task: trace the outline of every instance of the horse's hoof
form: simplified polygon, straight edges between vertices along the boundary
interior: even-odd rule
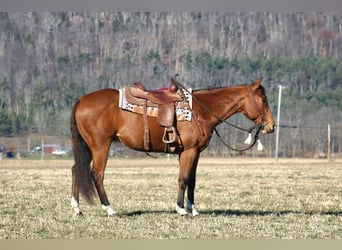
[[[102,205],[103,211],[104,209],[107,213],[108,217],[112,217],[112,216],[116,215],[116,212],[109,206]]]
[[[79,207],[73,207],[74,213],[72,214],[76,217],[77,216],[82,216],[83,214]]]
[[[187,207],[187,209],[188,213],[194,217],[199,215],[199,212],[195,209],[194,205],[191,205],[191,207]]]
[[[80,211],[76,211],[78,212],[74,212],[74,217],[79,217],[83,216],[83,213]]]
[[[199,214],[199,212],[195,209],[193,208],[190,212],[193,217],[200,215]]]
[[[108,213],[107,215],[108,217],[112,217],[116,216],[116,212],[112,212],[114,213]]]
[[[188,215],[188,213],[185,209],[178,206],[178,204],[176,204],[176,210],[179,215],[183,216]]]

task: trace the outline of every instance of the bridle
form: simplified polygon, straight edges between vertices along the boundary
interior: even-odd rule
[[[210,110],[202,103],[185,87],[180,83],[177,81],[175,81],[177,87],[187,92],[192,98],[195,101],[207,112],[211,115],[213,116],[219,121],[239,130],[243,131],[248,132],[249,136],[250,137],[254,129],[256,129],[256,133],[255,133],[253,142],[246,147],[241,149],[235,148],[226,143],[221,137],[219,133],[215,127],[214,130],[216,134],[222,143],[228,148],[234,151],[241,152],[248,150],[253,147],[258,140],[259,138],[259,134],[262,128],[264,127],[263,122],[263,116],[260,111],[257,105],[253,91],[249,85],[248,84],[249,94],[250,94],[252,98],[259,115],[261,122],[252,126],[252,127],[248,128],[248,129],[240,127],[225,120],[220,117],[214,113]],[[177,76],[179,75],[177,73],[173,79],[174,81],[176,77]]]

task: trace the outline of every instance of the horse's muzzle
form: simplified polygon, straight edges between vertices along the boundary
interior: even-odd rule
[[[273,133],[274,131],[274,125],[270,126],[266,123],[267,124],[263,125],[262,129],[262,133],[264,134],[269,133]]]

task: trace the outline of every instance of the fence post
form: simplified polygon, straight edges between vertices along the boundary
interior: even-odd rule
[[[41,142],[41,160],[45,159],[44,158],[44,139],[42,139]]]
[[[331,141],[330,128],[330,124],[328,124],[328,150],[327,155],[328,161],[331,161]]]

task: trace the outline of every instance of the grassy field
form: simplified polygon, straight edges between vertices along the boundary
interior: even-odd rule
[[[342,239],[342,160],[330,162],[323,160],[292,160],[282,159],[277,163],[272,159],[213,159],[205,158],[201,159],[198,168],[196,194],[196,205],[201,214],[197,217],[182,217],[175,213],[175,202],[177,194],[178,161],[172,157],[168,159],[110,159],[106,171],[105,186],[113,208],[119,215],[112,217],[107,217],[99,204],[94,206],[86,204],[81,198],[81,207],[84,213],[84,217],[73,217],[70,205],[71,181],[71,160],[0,160],[0,239],[155,239],[171,239],[175,238],[198,239]]]

